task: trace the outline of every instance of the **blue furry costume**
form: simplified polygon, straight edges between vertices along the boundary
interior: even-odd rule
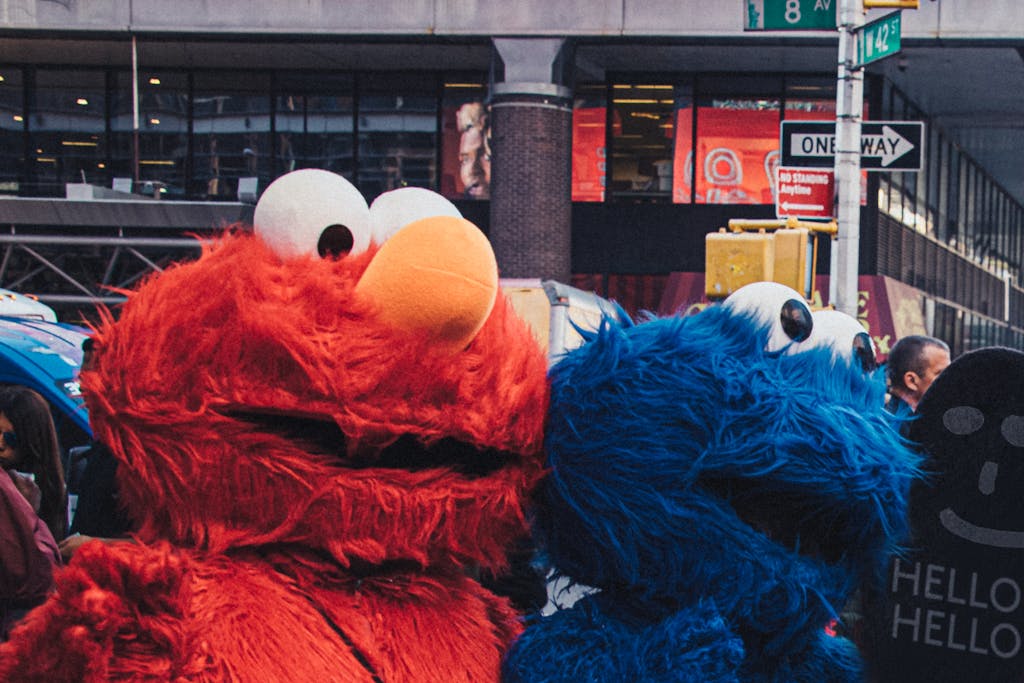
[[[606,320],[592,339],[551,368],[552,389],[547,440],[550,474],[541,489],[535,523],[543,549],[558,573],[599,590],[571,607],[533,620],[506,659],[503,673],[507,683],[563,681],[862,681],[862,662],[851,641],[825,633],[860,581],[880,576],[890,552],[906,530],[906,496],[917,471],[917,457],[902,443],[883,406],[885,388],[880,372],[868,373],[822,348],[796,353],[766,351],[771,327],[719,305],[693,316],[652,320],[631,327]]]

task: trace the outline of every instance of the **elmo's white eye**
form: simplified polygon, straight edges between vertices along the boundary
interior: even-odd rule
[[[735,314],[750,316],[762,326],[769,329],[767,351],[780,351],[794,343],[806,340],[811,334],[814,324],[810,310],[803,298],[798,292],[782,284],[771,282],[759,282],[746,285],[737,290],[725,300],[724,305]]]
[[[364,252],[370,244],[369,208],[361,193],[347,180],[338,174],[318,169],[302,169],[282,176],[273,182],[263,193],[255,209],[253,222],[255,231],[281,258],[291,258],[304,255],[316,255],[335,258]]]
[[[812,348],[826,347],[832,350],[834,355],[854,362],[866,372],[874,370],[877,366],[876,351],[874,343],[860,322],[845,313],[833,310],[820,310],[813,313],[813,330],[809,339],[793,351],[802,351]]]
[[[369,219],[372,241],[378,245],[382,244],[393,234],[403,227],[420,219],[440,216],[463,217],[458,209],[447,199],[441,195],[428,189],[416,187],[404,187],[381,194],[371,204],[369,210]]]

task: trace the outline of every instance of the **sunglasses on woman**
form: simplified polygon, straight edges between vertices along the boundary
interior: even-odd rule
[[[13,449],[17,447],[17,437],[15,433],[10,431],[5,431],[0,433],[0,437],[5,445],[10,448]]]

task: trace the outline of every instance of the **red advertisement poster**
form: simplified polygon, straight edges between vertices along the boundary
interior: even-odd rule
[[[607,111],[605,107],[578,107],[573,110],[572,177],[572,201],[588,201],[599,202],[604,200],[605,193],[607,160],[605,143]]]
[[[687,108],[677,110],[677,131],[674,160],[675,168],[684,170],[674,174],[673,200],[681,203],[689,201],[691,186],[696,176],[696,202],[714,204],[774,204],[774,180],[779,158],[778,146],[779,111],[770,109],[761,110],[708,107],[700,107],[698,111],[697,148],[693,150],[690,124],[692,112]]]

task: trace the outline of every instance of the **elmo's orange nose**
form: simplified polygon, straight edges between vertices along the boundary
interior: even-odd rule
[[[432,337],[457,349],[464,348],[481,328],[492,310],[497,295],[498,281],[497,264],[490,243],[477,227],[465,219],[449,216],[437,216],[416,221],[402,228],[386,241],[365,271],[356,288],[358,295],[371,298],[376,304],[383,319],[396,327]]]

